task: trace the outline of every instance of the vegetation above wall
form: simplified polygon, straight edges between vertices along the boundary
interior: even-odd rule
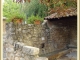
[[[47,16],[47,10],[48,10],[46,5],[42,4],[39,3],[39,0],[31,0],[30,4],[29,2],[25,2],[22,6],[23,12],[27,15],[25,16],[30,17],[32,15],[37,16],[37,15],[41,17],[41,18],[45,18],[43,17]]]
[[[36,16],[40,16],[38,17],[43,18],[56,12],[57,12],[58,15],[65,15],[66,11],[69,15],[69,12],[73,11],[75,7],[75,11],[77,8],[77,0],[9,0],[5,0],[3,7],[3,16],[8,18],[7,22],[9,22],[15,17],[19,18],[23,18],[23,20],[27,20],[26,21],[31,19],[27,19],[33,16],[32,15]],[[14,2],[16,1],[16,3]]]
[[[8,18],[7,21],[8,22],[12,21],[12,19],[16,18],[14,17],[21,18],[24,20],[25,18],[25,15],[22,11],[21,13],[21,9],[19,8],[21,8],[21,4],[14,3],[12,0],[5,0],[4,4],[3,5],[3,16]]]
[[[59,10],[64,11],[64,9],[75,8],[77,8],[77,0],[39,0],[40,3],[46,5],[48,8],[48,13],[51,14],[56,11]],[[19,3],[23,2],[23,0],[17,0],[16,1],[17,3],[21,2]],[[25,0],[24,1],[24,2],[28,1],[30,4],[32,0]],[[35,1],[35,3],[36,3],[36,2]],[[64,13],[64,12],[63,11],[63,13]]]
[[[41,17],[37,15],[38,16],[30,15],[32,16],[28,18],[27,23],[30,24],[34,24],[35,21],[40,21],[39,25],[42,21],[43,23],[43,18],[41,18]]]

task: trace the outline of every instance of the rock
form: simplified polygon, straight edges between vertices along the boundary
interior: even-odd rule
[[[30,57],[28,56],[23,57],[26,59],[24,60],[30,60]]]
[[[30,55],[35,55],[39,54],[39,48],[28,46],[23,46],[23,50],[22,48],[23,53]]]
[[[48,58],[44,57],[39,57],[34,60],[48,60]]]
[[[20,60],[26,60],[24,58],[20,58]]]
[[[7,57],[5,57],[9,59],[7,60],[14,60],[14,53],[7,53]]]
[[[19,57],[15,57],[15,60],[20,60]]]
[[[4,53],[3,51],[3,58],[6,58],[7,57],[7,53]]]
[[[68,53],[66,56],[71,59],[77,60],[77,51],[73,51],[75,52]]]
[[[21,56],[24,57],[25,56],[22,52]]]
[[[8,43],[13,44],[14,42],[12,36],[8,41]]]
[[[18,52],[14,55],[17,57],[20,57],[21,55],[21,51],[16,51]]]
[[[3,58],[3,60],[7,60],[7,58]]]
[[[7,47],[6,50],[8,52],[14,52],[14,48],[13,47],[11,48],[12,47]]]
[[[17,42],[15,45],[15,49],[17,50],[18,49],[22,50],[22,49],[24,45],[24,43]]]

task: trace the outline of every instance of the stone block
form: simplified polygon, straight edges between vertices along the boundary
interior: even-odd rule
[[[14,54],[12,53],[7,53],[7,57],[5,57],[9,60],[14,60]]]
[[[3,60],[7,60],[7,58],[3,58]]]
[[[27,33],[28,31],[25,29],[22,30],[23,33]]]
[[[19,57],[15,57],[15,60],[20,60],[20,58]]]
[[[22,53],[21,56],[24,57],[26,55]]]
[[[22,55],[21,51],[17,50],[17,54],[16,52],[15,56],[18,57],[22,56],[21,53]]]
[[[6,50],[8,52],[14,52],[14,48],[13,47],[11,48],[12,47],[7,47]]]
[[[30,60],[30,55],[29,57],[28,55],[23,58],[26,60]]]
[[[15,45],[15,49],[18,50],[16,49],[21,49],[21,51],[24,45],[24,43],[17,42]]]
[[[24,58],[20,58],[20,60],[26,60]]]
[[[13,44],[14,42],[13,38],[11,36],[7,41],[8,43]]]
[[[22,48],[23,53],[30,55],[35,55],[39,54],[39,48],[28,46],[23,46],[23,50]]]
[[[7,57],[7,53],[4,53],[3,51],[3,58],[6,58]]]
[[[34,60],[48,60],[48,58],[44,57],[39,57]]]

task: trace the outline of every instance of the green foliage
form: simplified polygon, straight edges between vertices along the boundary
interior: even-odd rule
[[[42,4],[45,4],[48,8],[49,15],[50,14],[54,13],[52,12],[57,12],[61,9],[62,9],[62,12],[67,9],[73,8],[77,8],[77,0],[40,0]],[[58,10],[58,11],[57,11],[57,10]]]
[[[78,8],[77,7],[77,2],[76,2],[72,0],[68,1],[69,0],[66,0],[65,5],[65,6],[70,7]]]
[[[12,18],[13,20],[14,17],[21,18],[24,20],[31,20],[27,22],[30,23],[34,23],[31,21],[34,21],[34,18],[38,18],[35,20],[39,19],[40,21],[40,18],[44,18],[46,16],[50,13],[51,15],[54,11],[59,12],[60,10],[63,11],[65,9],[66,11],[66,8],[71,8],[72,7],[76,8],[77,6],[77,1],[76,3],[77,0],[26,0],[28,1],[24,0],[27,2],[23,3],[16,3],[12,1],[14,0],[5,0],[3,7],[3,16],[8,18],[8,20],[6,21],[10,22]],[[41,1],[41,3],[39,2]],[[58,6],[59,8],[57,8]],[[61,9],[59,9],[60,7]],[[62,8],[63,10],[61,10]]]
[[[10,21],[11,20],[15,18],[19,18],[25,20],[25,16],[26,18],[25,14],[21,13],[16,13],[12,14],[12,16],[10,17]]]
[[[28,18],[27,23],[29,24],[33,24],[34,22],[34,21],[38,20],[42,22],[43,22],[43,18],[41,18],[41,17],[37,15],[38,16],[30,15],[32,16]]]
[[[25,2],[22,6],[23,11],[26,15],[26,20],[28,24],[33,24],[35,20],[40,20],[42,22],[44,17],[47,16],[48,9],[46,5],[40,3],[39,0],[31,0],[30,4],[29,2]]]
[[[25,19],[25,15],[22,11],[21,13],[21,9],[19,8],[21,8],[21,4],[18,4],[14,2],[11,0],[5,0],[4,4],[3,5],[3,16],[8,18],[7,21],[8,22],[9,22],[15,17]]]
[[[35,17],[37,15],[41,17],[45,17],[47,14],[47,6],[43,4],[41,4],[40,5],[39,0],[31,0],[30,4],[29,2],[27,2],[23,5],[24,13],[26,13],[26,16],[29,17],[33,14]]]

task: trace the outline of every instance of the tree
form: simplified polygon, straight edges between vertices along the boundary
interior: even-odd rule
[[[40,3],[46,5],[48,8],[48,13],[50,14],[54,12],[62,10],[60,11],[62,11],[66,10],[70,8],[77,8],[77,0],[39,0]],[[23,1],[26,2],[28,1],[30,4],[32,0],[31,0],[17,0],[15,1],[19,3],[20,1],[20,3],[23,2]],[[36,1],[38,0],[34,0]],[[35,1],[35,3],[36,3],[36,2]],[[64,13],[64,12],[63,11],[63,13]]]
[[[22,3],[22,10],[23,10],[23,12],[26,14],[26,21],[27,21],[27,23],[29,22],[29,23],[33,23],[34,20],[34,18],[37,18],[37,15],[41,19],[41,18],[44,18],[45,16],[47,16],[47,6],[43,4],[41,4],[39,3],[39,0],[30,0],[31,2],[29,3],[29,2]],[[33,18],[33,20],[31,20]],[[28,21],[29,19],[30,21]],[[34,16],[34,17],[33,16]],[[32,22],[31,22],[32,21]]]
[[[26,16],[29,17],[32,15],[37,16],[35,15],[40,15],[38,16],[43,17],[47,15],[47,6],[43,4],[41,4],[40,5],[39,0],[31,0],[30,4],[29,2],[24,3],[22,7],[23,7],[23,12],[26,13]]]

